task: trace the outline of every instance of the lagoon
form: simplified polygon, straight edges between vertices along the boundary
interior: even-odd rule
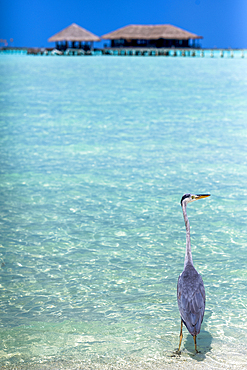
[[[246,342],[247,338],[247,135],[247,59],[173,58],[133,57],[129,58],[105,56],[85,58],[68,57],[1,55],[0,98],[0,223],[0,284],[1,292],[0,315],[0,367],[8,369],[126,369],[213,368],[245,368],[247,364]],[[206,293],[206,310],[198,342],[199,354],[195,355],[193,337],[184,329],[181,357],[175,354],[179,340],[180,318],[176,300],[176,287],[178,276],[183,271],[185,248],[185,230],[180,201],[183,193],[211,193],[211,198],[188,205],[194,266],[203,277]]]

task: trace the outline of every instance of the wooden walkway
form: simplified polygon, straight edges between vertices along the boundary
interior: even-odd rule
[[[139,49],[109,48],[101,49],[102,55],[108,55],[131,56],[161,56],[184,57],[203,57],[207,56],[214,57],[218,56],[223,57],[233,57],[240,53],[240,57],[244,58],[245,54],[247,55],[246,49],[180,49],[182,48],[176,49],[148,49],[142,48],[144,49],[138,48]]]
[[[86,51],[82,49],[69,49],[62,51],[56,49],[48,48],[6,48],[0,49],[0,54],[18,54],[37,55],[70,56],[87,56],[98,55],[125,56],[153,56],[176,57],[198,57],[225,58],[223,57],[230,58],[236,57],[239,58],[243,58],[247,56],[247,49],[181,49],[183,48],[176,49],[172,49],[128,48],[100,48],[92,50]]]

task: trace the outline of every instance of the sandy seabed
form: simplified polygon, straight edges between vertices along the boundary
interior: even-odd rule
[[[238,356],[236,363],[234,363],[235,359],[226,357],[218,360],[210,357],[204,358],[199,355],[191,355],[187,357],[175,355],[169,359],[168,357],[158,360],[148,359],[141,361],[128,361],[120,360],[110,364],[98,363],[90,363],[90,361],[85,362],[63,361],[48,361],[44,363],[15,364],[7,365],[0,368],[3,370],[175,370],[179,369],[184,370],[204,370],[209,369],[243,370],[247,370],[247,359],[243,356]]]

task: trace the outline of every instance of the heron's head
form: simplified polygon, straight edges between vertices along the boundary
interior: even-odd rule
[[[181,200],[181,206],[185,203],[186,205],[191,202],[210,196],[210,194],[184,194]]]

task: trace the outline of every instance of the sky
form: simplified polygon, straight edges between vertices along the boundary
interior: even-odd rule
[[[6,40],[9,46],[22,47],[53,47],[56,43],[49,43],[48,38],[70,25],[75,23],[100,37],[107,33],[130,24],[170,24],[204,37],[200,43],[203,48],[211,48],[215,47],[222,48],[247,48],[247,0],[102,0],[0,0],[0,41]],[[100,47],[104,42],[93,44]],[[5,46],[2,41],[0,46]]]

